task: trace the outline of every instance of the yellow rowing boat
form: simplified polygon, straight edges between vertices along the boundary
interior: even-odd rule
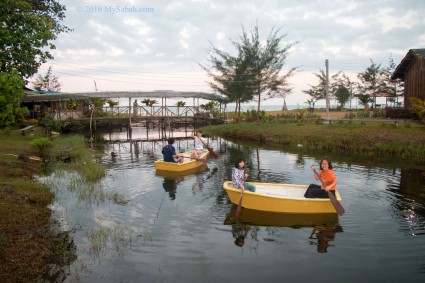
[[[164,162],[163,159],[162,159],[155,161],[155,166],[156,170],[174,172],[182,172],[190,170],[193,170],[200,167],[205,166],[205,162],[209,152],[208,150],[205,150],[199,155],[199,160],[198,160],[190,158],[191,154],[191,152],[184,152],[180,154],[184,156],[184,161],[181,163]]]
[[[287,213],[314,213],[336,213],[335,209],[330,200],[328,199],[308,199],[303,196],[308,186],[306,185],[280,184],[264,183],[249,182],[257,187],[255,193],[245,190],[243,194],[242,207],[255,210],[272,212]],[[241,194],[241,190],[234,188],[231,181],[225,181],[223,187],[227,193],[231,202],[238,205]],[[336,197],[339,202],[341,202],[341,195],[336,191]]]

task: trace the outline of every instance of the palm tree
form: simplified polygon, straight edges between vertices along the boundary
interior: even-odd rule
[[[179,109],[180,107],[184,107],[186,103],[187,102],[182,101],[178,101],[176,105],[178,108],[177,107],[178,111],[178,116],[179,114]]]

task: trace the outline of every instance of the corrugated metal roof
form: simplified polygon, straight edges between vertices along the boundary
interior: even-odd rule
[[[211,100],[222,100],[226,97],[212,93],[200,92],[173,91],[171,90],[156,90],[154,91],[106,91],[74,93],[44,94],[31,94],[27,92],[27,94],[23,99],[24,102],[30,102],[34,101],[38,102],[45,101],[52,101],[69,100],[74,99],[79,100],[93,98],[105,99],[120,98],[153,98],[151,97],[160,98],[199,98]]]
[[[392,73],[391,79],[400,79],[404,80],[404,75],[409,68],[411,64],[414,60],[415,56],[420,56],[425,59],[425,48],[421,48],[423,49],[410,49],[399,65],[397,67],[393,74]]]

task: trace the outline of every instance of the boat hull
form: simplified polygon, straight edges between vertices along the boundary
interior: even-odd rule
[[[244,191],[242,202],[242,207],[255,210],[271,212],[286,213],[303,213],[307,214],[328,213],[336,213],[335,209],[330,200],[328,199],[310,199],[303,197],[308,185],[278,184],[249,182],[257,187],[257,189],[254,193],[247,190]],[[223,187],[226,191],[231,202],[238,205],[241,194],[241,190],[233,188],[231,181],[226,181],[223,185]],[[341,197],[337,191],[336,196],[337,200],[341,202]]]
[[[156,170],[163,172],[165,171],[172,172],[183,172],[193,170],[197,168],[205,166],[205,162],[199,161],[192,159],[190,159],[191,152],[183,152],[185,153],[181,153],[185,156],[183,163],[164,162],[163,159],[155,161],[155,166]],[[206,159],[209,153],[206,149],[199,156],[200,159]]]

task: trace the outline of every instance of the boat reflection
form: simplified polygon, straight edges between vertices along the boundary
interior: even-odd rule
[[[224,224],[227,225],[238,223],[260,226],[295,227],[293,228],[304,227],[314,227],[320,225],[332,225],[338,223],[338,216],[336,213],[316,214],[300,214],[278,213],[267,212],[248,209],[243,209],[239,221],[236,218],[236,207],[232,207],[225,220]]]
[[[167,178],[179,178],[193,174],[201,173],[207,170],[208,168],[207,164],[204,163],[204,164],[196,168],[191,169],[181,172],[176,172],[164,170],[156,170],[156,174],[157,176],[161,176]]]
[[[259,230],[261,226],[267,227],[266,230],[272,227],[289,227],[294,228],[309,227],[313,227],[309,240],[310,245],[317,245],[317,253],[326,253],[328,248],[334,246],[332,243],[335,239],[336,233],[344,231],[338,223],[338,215],[334,213],[324,214],[297,214],[275,213],[244,209],[239,219],[236,218],[236,209],[234,206],[228,214],[224,222],[225,225],[232,225],[232,233],[234,240],[234,244],[240,247],[243,247],[248,234],[256,234]]]

